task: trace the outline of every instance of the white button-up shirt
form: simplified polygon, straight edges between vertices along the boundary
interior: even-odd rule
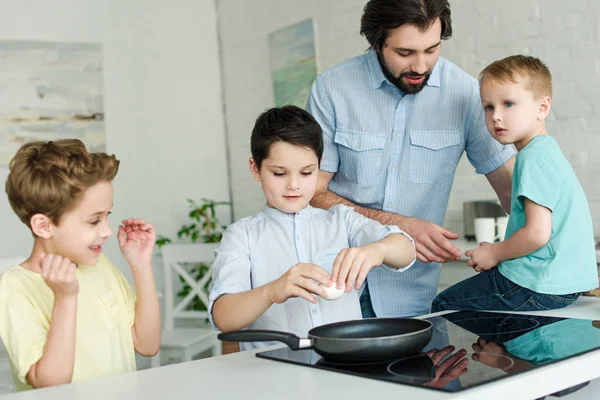
[[[312,263],[331,273],[334,260],[340,251],[345,248],[361,246],[381,239],[392,233],[401,233],[413,240],[396,226],[387,226],[365,217],[346,206],[339,205],[327,210],[315,208],[309,206],[294,214],[288,214],[267,206],[258,215],[241,219],[228,227],[216,252],[216,257],[212,266],[213,287],[210,296],[209,312],[212,320],[212,308],[215,300],[223,295],[248,291],[276,280],[297,263]],[[304,338],[312,327],[329,323],[362,318],[357,291],[353,290],[334,302],[320,299],[315,305],[302,298],[291,298],[281,304],[274,304],[248,328],[253,329],[267,329],[293,333]],[[275,344],[272,342],[241,343],[241,349],[245,350]],[[395,271],[405,271],[411,265]]]

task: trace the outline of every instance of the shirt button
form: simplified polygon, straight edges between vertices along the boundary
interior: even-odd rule
[[[299,240],[300,240],[300,235],[296,235],[296,239]]]
[[[396,171],[395,167],[390,170],[393,172],[395,172]]]
[[[316,309],[312,309],[312,313],[315,314],[317,314],[317,310]]]

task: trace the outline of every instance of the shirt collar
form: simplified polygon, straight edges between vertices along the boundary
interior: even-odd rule
[[[263,211],[266,215],[272,218],[277,219],[292,219],[296,217],[308,216],[312,207],[309,205],[295,213],[286,213],[279,210],[275,208],[271,207],[267,204],[265,204]]]
[[[370,72],[371,82],[373,89],[379,89],[383,83],[388,80],[383,73],[381,66],[378,59],[377,52],[372,48],[368,50],[367,57],[367,61]]]
[[[389,81],[385,76],[378,58],[377,53],[373,48],[368,50],[367,57],[367,63],[369,68],[370,74],[371,84],[373,89],[379,89],[384,82],[386,82],[391,85],[392,85]],[[434,87],[440,87],[440,77],[439,66],[442,59],[440,57],[434,66],[434,67],[426,85]]]
[[[434,66],[426,85],[432,87],[440,87],[440,64],[443,63],[442,58],[438,56],[438,60]]]

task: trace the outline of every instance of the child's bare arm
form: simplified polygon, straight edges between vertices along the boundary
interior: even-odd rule
[[[315,304],[318,300],[310,293],[325,296],[325,289],[319,287],[319,283],[328,284],[330,280],[329,274],[317,265],[298,263],[291,268],[279,278],[262,286],[245,292],[223,295],[216,300],[213,306],[212,313],[214,323],[221,331],[225,332],[242,329],[253,323],[274,303],[280,304],[292,297],[302,297]]]
[[[133,274],[136,293],[136,304],[134,324],[132,331],[135,351],[145,356],[154,356],[158,351],[160,346],[161,334],[159,302],[151,267],[145,269],[141,268]]]
[[[499,262],[506,260],[525,256],[534,252],[544,246],[550,239],[552,228],[552,212],[547,208],[525,198],[524,203],[526,218],[526,222],[525,226],[518,230],[508,239],[492,246],[492,251]]]
[[[411,242],[404,234],[391,234],[377,242],[385,247],[384,259],[383,263],[389,267],[397,269],[402,268],[412,263],[416,256],[414,245]]]
[[[485,243],[481,243],[477,249],[467,251],[465,255],[472,258],[466,263],[477,271],[488,270],[495,267],[501,262],[507,260],[525,256],[532,253],[545,245],[549,240],[552,229],[552,212],[547,208],[525,198],[524,204],[526,217],[526,224],[509,238],[502,242],[495,244]]]
[[[144,356],[153,356],[159,351],[161,335],[159,300],[154,280],[151,260],[156,237],[153,225],[147,223],[141,219],[125,219],[119,228],[118,239],[121,252],[129,264],[133,276],[137,299],[132,333],[135,351]]]
[[[77,296],[79,288],[75,272],[77,267],[68,259],[60,256],[48,255],[43,258],[41,275],[54,294],[54,301],[47,341],[42,356],[38,362],[31,366],[26,378],[34,388],[57,385],[71,382],[74,369],[77,315]]]
[[[257,320],[273,303],[268,300],[266,293],[266,286],[264,286],[245,292],[230,294],[226,294],[218,298],[213,305],[212,312],[213,321],[220,331],[225,332],[233,331],[241,329],[251,324]]]

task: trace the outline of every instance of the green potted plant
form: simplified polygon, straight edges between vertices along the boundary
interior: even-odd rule
[[[216,201],[203,198],[200,204],[191,199],[188,199],[188,204],[191,209],[188,216],[191,221],[187,224],[183,224],[177,233],[178,239],[188,239],[193,243],[197,242],[206,243],[216,243],[220,242],[223,232],[226,228],[226,225],[221,225],[216,214],[216,208],[220,206],[231,206],[230,202]],[[198,282],[209,270],[209,266],[204,263],[190,263],[185,266],[192,277]],[[187,310],[194,311],[206,311],[206,307],[202,301],[196,296],[188,305]],[[179,279],[182,286],[176,295],[180,299],[185,298],[192,289],[180,275]],[[157,238],[156,244],[159,249],[167,243],[172,243],[171,239],[160,234]],[[206,285],[205,290],[209,289],[210,280]]]

